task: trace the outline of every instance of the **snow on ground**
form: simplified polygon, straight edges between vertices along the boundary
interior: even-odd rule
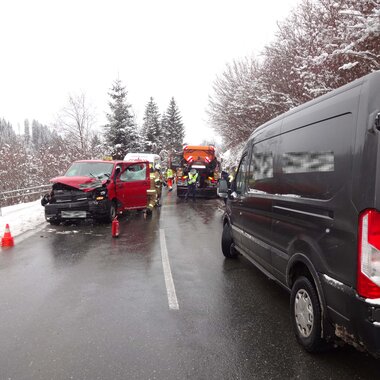
[[[13,237],[16,237],[25,233],[29,231],[33,231],[41,228],[44,223],[45,225],[44,208],[41,204],[40,200],[37,201],[10,206],[1,208],[0,219],[0,239],[4,235],[6,224],[9,224],[10,230]]]

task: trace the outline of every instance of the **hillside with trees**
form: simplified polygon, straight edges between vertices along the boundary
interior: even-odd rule
[[[380,69],[380,0],[302,0],[297,8],[280,24],[272,42],[267,45],[258,57],[248,57],[231,62],[216,79],[209,99],[208,110],[211,125],[215,131],[215,135],[223,138],[224,151],[231,151],[226,165],[232,166],[236,164],[243,145],[255,128],[284,112],[330,91],[366,74]],[[64,173],[71,162],[77,159],[100,159],[106,156],[121,160],[127,152],[142,151],[160,154],[164,162],[168,162],[172,154],[180,150],[184,141],[185,129],[177,102],[172,96],[165,111],[161,114],[153,97],[148,97],[141,126],[137,124],[132,105],[128,101],[127,87],[118,79],[112,83],[108,93],[109,99],[106,125],[97,124],[94,110],[85,94],[69,95],[66,106],[59,111],[55,123],[44,125],[37,120],[25,120],[23,133],[16,133],[15,128],[6,119],[6,115],[0,115],[0,192],[10,190],[46,184],[50,178]]]
[[[218,135],[222,136],[226,150],[230,149],[232,153],[229,165],[236,165],[240,150],[254,129],[271,119],[292,108],[317,97],[367,74],[380,69],[380,2],[376,0],[304,0],[288,17],[285,21],[278,25],[278,31],[273,41],[265,47],[259,58],[252,57],[237,60],[227,66],[224,72],[215,80],[208,110],[211,124]]]
[[[103,126],[96,125],[95,111],[84,94],[68,96],[67,104],[58,112],[56,121],[52,126],[46,126],[35,120],[24,120],[24,134],[16,134],[11,124],[6,119],[0,119],[0,154],[2,158],[0,165],[0,192],[48,184],[50,178],[63,174],[70,164],[76,159],[101,159],[105,158],[123,159],[126,153],[142,151],[161,154],[164,162],[169,158],[168,152],[181,148],[184,137],[184,128],[181,115],[174,97],[170,100],[168,108],[161,118],[152,96],[146,106],[142,127],[137,125],[132,107],[127,101],[128,91],[118,78],[112,85],[108,94],[110,99],[108,103],[107,124]]]

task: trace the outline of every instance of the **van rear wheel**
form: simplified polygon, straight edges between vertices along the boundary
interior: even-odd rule
[[[302,276],[297,279],[292,288],[290,302],[291,314],[293,327],[297,340],[308,352],[313,353],[321,352],[327,347],[327,343],[322,337],[321,319],[322,319],[321,309],[317,292],[313,284],[308,278]]]
[[[222,249],[223,255],[227,258],[233,258],[237,257],[238,252],[236,251],[234,243],[232,237],[231,231],[231,227],[226,223],[223,228],[222,239]]]

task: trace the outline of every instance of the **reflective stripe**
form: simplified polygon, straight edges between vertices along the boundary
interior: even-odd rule
[[[196,182],[198,175],[198,173],[195,173],[194,175],[190,173],[189,172],[189,177],[188,184],[192,184]]]

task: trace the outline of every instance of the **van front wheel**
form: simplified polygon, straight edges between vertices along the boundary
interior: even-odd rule
[[[231,227],[226,223],[223,228],[222,239],[222,249],[223,255],[227,258],[233,258],[237,257],[237,251],[235,248],[231,232]]]
[[[113,200],[110,204],[107,214],[106,219],[105,217],[105,222],[110,223],[111,223],[116,216],[117,214],[117,208],[115,200],[114,202]]]
[[[297,279],[292,288],[290,302],[292,322],[294,330],[297,340],[308,352],[313,353],[320,352],[326,347],[326,343],[322,337],[321,318],[322,318],[320,305],[316,289],[309,279],[303,276],[302,276]]]

